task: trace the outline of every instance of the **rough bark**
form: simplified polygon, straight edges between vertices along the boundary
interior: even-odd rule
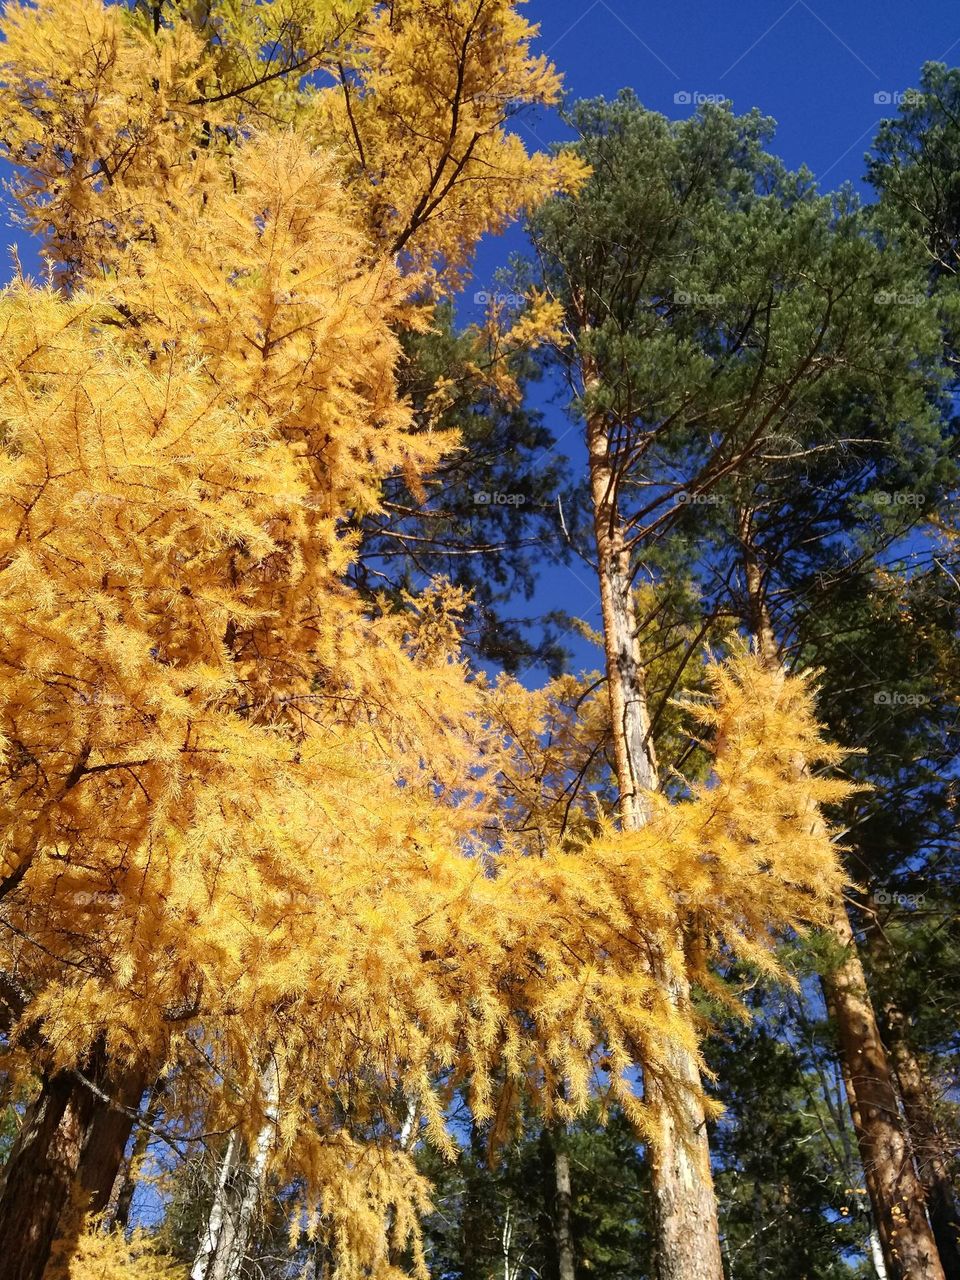
[[[145,1068],[136,1067],[115,1075],[110,1072],[102,1047],[97,1047],[81,1073],[62,1070],[44,1080],[39,1097],[28,1110],[6,1166],[0,1202],[0,1251],[4,1280],[41,1280],[56,1240],[65,1241],[69,1253],[69,1235],[78,1230],[84,1212],[99,1213],[106,1208],[144,1087]]]
[[[559,1129],[552,1134],[554,1154],[555,1180],[555,1213],[554,1226],[559,1280],[575,1280],[575,1256],[573,1243],[571,1219],[572,1211],[572,1186],[569,1153],[566,1148],[564,1131]]]
[[[271,1061],[264,1073],[263,1084],[266,1103],[265,1119],[251,1150],[236,1130],[230,1135],[221,1161],[212,1205],[191,1271],[191,1280],[237,1280],[248,1253],[257,1209],[260,1201],[269,1155],[275,1140],[279,1102],[279,1080],[275,1064]]]
[[[95,1102],[92,1094],[81,1086],[70,1072],[61,1072],[44,1082],[38,1100],[30,1106],[8,1162],[0,1206],[0,1257],[5,1258],[8,1280],[41,1280],[59,1230],[61,1218],[69,1202],[85,1142],[90,1130]]]
[[[840,961],[823,980],[829,1006],[834,1010],[852,1117],[874,1218],[888,1280],[945,1280],[927,1214],[911,1146],[900,1112],[891,1068],[882,1040],[853,930],[843,901],[837,901],[827,928],[838,947]],[[751,543],[749,513],[742,513],[740,525],[749,608],[749,620],[755,632],[759,654],[770,670],[783,670],[767,607],[761,567]],[[798,772],[806,768],[806,761],[798,760]]]
[[[618,777],[621,822],[626,831],[641,828],[650,816],[646,797],[658,786],[657,762],[652,742],[643,666],[638,648],[629,565],[616,498],[617,477],[611,461],[609,438],[603,418],[596,416],[587,421],[590,476],[615,764]],[[685,1087],[686,1113],[679,1122],[660,1102],[654,1082],[647,1082],[647,1097],[661,1117],[658,1150],[651,1166],[657,1238],[657,1273],[660,1280],[723,1280],[717,1208],[711,1175],[705,1116],[700,1098],[700,1078],[694,1056],[676,1049],[667,1065],[673,1079]],[[672,973],[661,961],[658,976],[677,1008],[689,1010],[689,989],[684,975]]]
[[[855,1139],[858,1141],[857,1158],[859,1158],[859,1143],[858,1138],[861,1123],[855,1089],[845,1056],[841,1053],[837,1056],[848,1110],[852,1121]],[[878,1280],[888,1280],[879,1234],[876,1228],[871,1211],[867,1245],[871,1261]],[[827,985],[821,982],[827,1012],[835,1026],[837,1023],[837,1013],[831,992]],[[847,1145],[844,1135],[844,1144],[846,1149]],[[868,1200],[870,1192],[865,1192]]]
[[[103,1214],[110,1205],[118,1173],[123,1163],[125,1149],[137,1120],[137,1114],[149,1079],[146,1067],[141,1065],[117,1075],[109,1084],[110,1105],[98,1100],[89,1137],[82,1154],[78,1181],[83,1192],[86,1211],[95,1215]]]
[[[946,1280],[960,1280],[960,1210],[957,1205],[948,1157],[949,1145],[941,1131],[931,1103],[933,1087],[910,1042],[905,1014],[893,1000],[884,1003],[882,1019],[884,1038],[889,1049],[915,1155],[918,1173],[925,1194],[931,1226]]]
[[[842,951],[842,961],[824,978],[836,1013],[838,1037],[856,1099],[853,1117],[874,1217],[889,1280],[944,1280],[944,1273],[925,1208],[924,1192],[917,1173],[912,1148],[901,1116],[891,1067],[883,1044],[855,938],[845,909],[839,904],[830,925],[831,934]]]

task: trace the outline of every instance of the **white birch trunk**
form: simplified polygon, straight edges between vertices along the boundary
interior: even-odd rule
[[[230,1135],[220,1167],[212,1205],[190,1275],[190,1280],[237,1280],[248,1251],[253,1224],[260,1199],[271,1149],[275,1140],[279,1105],[279,1078],[275,1062],[272,1058],[262,1077],[266,1100],[266,1114],[252,1151],[248,1152],[237,1132]]]

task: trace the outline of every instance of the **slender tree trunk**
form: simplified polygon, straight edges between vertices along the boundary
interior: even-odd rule
[[[918,1175],[925,1194],[929,1219],[946,1280],[960,1280],[960,1213],[950,1169],[951,1147],[941,1128],[931,1103],[933,1087],[911,1044],[908,1018],[895,999],[889,997],[883,1003],[880,1018],[883,1041],[888,1051],[914,1154]],[[881,931],[872,927],[866,931],[866,944],[877,967],[888,969],[893,955],[883,943]]]
[[[112,1227],[124,1230],[128,1224],[141,1166],[149,1146],[151,1132],[159,1114],[164,1085],[162,1078],[154,1084],[147,1103],[144,1116],[129,1158],[122,1164],[111,1194],[111,1202],[107,1209],[108,1219]]]
[[[512,1242],[513,1232],[512,1207],[509,1202],[506,1207],[501,1235],[501,1245],[503,1261],[503,1280],[518,1280],[519,1272],[512,1263]]]
[[[858,1142],[857,1159],[859,1159],[859,1134],[861,1130],[859,1107],[853,1081],[851,1077],[845,1055],[841,1052],[838,1056],[838,1061],[848,1108],[854,1131],[854,1135]],[[870,1228],[867,1240],[870,1258],[878,1280],[888,1280],[879,1233],[876,1226],[871,1202],[870,1207]],[[827,1012],[834,1025],[838,1024],[837,1010],[830,990],[822,979],[821,988],[823,992]],[[853,1162],[853,1153],[848,1151],[849,1159]],[[869,1191],[866,1191],[868,1202],[870,1201]],[[844,1136],[845,1149],[847,1144]]]
[[[588,419],[590,476],[614,751],[620,795],[621,822],[625,830],[637,830],[649,820],[648,796],[658,785],[657,763],[651,737],[644,673],[640,659],[628,557],[616,500],[616,476],[611,462],[609,436],[602,416]],[[661,1102],[652,1080],[646,1084],[648,1098],[660,1115],[660,1134],[651,1169],[656,1218],[658,1280],[723,1280],[718,1218],[697,1063],[691,1054],[674,1048],[667,1066],[673,1079],[684,1086],[686,1112],[680,1124]],[[671,972],[661,959],[657,977],[678,1009],[689,1010],[689,989],[685,975]]]
[[[842,960],[823,980],[829,1006],[834,1010],[855,1130],[888,1280],[945,1280],[924,1204],[923,1189],[918,1178],[909,1139],[901,1118],[891,1068],[883,1045],[853,930],[843,901],[836,903],[827,929],[840,949]],[[768,611],[762,572],[750,539],[750,513],[742,512],[740,525],[750,616],[760,656],[770,671],[783,670]],[[798,772],[806,768],[806,761],[797,761]]]
[[[73,1071],[62,1071],[44,1080],[38,1099],[30,1106],[6,1165],[0,1203],[0,1256],[4,1280],[41,1280],[56,1241],[69,1255],[71,1235],[78,1233],[85,1213],[100,1214],[107,1206],[148,1075],[142,1066],[112,1076],[100,1045],[83,1068],[87,1084]]]
[[[275,1141],[279,1101],[279,1078],[275,1063],[272,1059],[264,1073],[263,1084],[266,1100],[266,1118],[251,1152],[236,1131],[230,1135],[221,1162],[211,1208],[191,1272],[191,1280],[236,1280],[248,1253],[257,1209],[259,1205],[270,1152]]]
[[[559,1127],[551,1135],[554,1154],[555,1182],[555,1207],[554,1228],[556,1244],[559,1280],[575,1280],[575,1254],[573,1244],[571,1220],[572,1210],[572,1186],[569,1153],[566,1146],[565,1128]]]
[[[888,1280],[882,1249],[878,1232],[875,1227],[871,1227],[868,1240],[871,1260],[878,1280]]]
[[[840,1049],[845,1059],[856,1101],[853,1116],[869,1194],[889,1280],[945,1280],[924,1204],[924,1193],[914,1163],[913,1153],[901,1115],[890,1064],[882,1041],[855,938],[845,909],[839,903],[829,930],[843,952],[842,962],[824,979],[836,1014]]]

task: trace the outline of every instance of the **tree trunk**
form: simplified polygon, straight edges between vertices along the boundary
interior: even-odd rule
[[[616,475],[611,461],[609,436],[603,418],[595,414],[588,421],[590,478],[603,622],[606,667],[622,825],[625,830],[639,830],[649,819],[648,795],[658,787],[657,763],[651,737],[644,673],[639,652],[628,557],[616,500]],[[723,1280],[717,1209],[710,1166],[705,1117],[699,1094],[701,1081],[694,1057],[676,1048],[667,1066],[673,1078],[685,1086],[686,1112],[680,1126],[662,1105],[652,1080],[646,1083],[647,1097],[660,1116],[659,1143],[651,1168],[656,1216],[658,1280]],[[677,1008],[689,1010],[689,989],[684,974],[671,973],[663,963],[657,976]]]
[[[84,1145],[91,1128],[95,1099],[70,1072],[61,1072],[44,1082],[39,1098],[30,1106],[8,1161],[0,1207],[0,1256],[6,1260],[8,1280],[41,1280],[60,1228],[60,1220],[70,1200]]]
[[[165,1082],[161,1079],[155,1083],[146,1106],[145,1113],[130,1156],[122,1165],[113,1189],[107,1212],[111,1227],[125,1230],[128,1224],[142,1162],[148,1149],[152,1130],[158,1116]]]
[[[841,1052],[838,1056],[838,1061],[848,1108],[850,1114],[857,1143],[857,1159],[859,1159],[859,1136],[861,1123],[857,1098],[845,1055]],[[870,1226],[867,1243],[870,1258],[878,1280],[888,1280],[879,1234],[875,1223],[872,1204],[870,1204]],[[830,990],[825,981],[821,978],[821,986],[828,1015],[836,1026],[838,1022],[837,1010]],[[869,1191],[865,1191],[869,1203],[870,1203]],[[861,1169],[857,1169],[858,1180]],[[845,1134],[844,1143],[846,1148]]]
[[[86,1211],[94,1215],[103,1214],[110,1205],[118,1173],[122,1165],[127,1144],[137,1120],[137,1114],[150,1077],[145,1066],[138,1066],[124,1073],[114,1080],[108,1091],[113,1106],[98,1100],[90,1135],[82,1155],[78,1180],[83,1191]]]
[[[4,1280],[41,1280],[57,1240],[69,1256],[72,1235],[78,1233],[85,1213],[100,1214],[107,1206],[147,1077],[146,1069],[138,1066],[111,1077],[102,1045],[97,1047],[83,1069],[86,1084],[75,1071],[62,1071],[44,1080],[38,1099],[30,1106],[6,1165],[0,1203],[0,1249]]]
[[[923,1189],[918,1179],[910,1143],[900,1115],[891,1069],[882,1042],[856,941],[844,903],[837,900],[827,929],[843,954],[839,965],[823,979],[828,1005],[835,1011],[839,1042],[849,1086],[848,1098],[888,1280],[945,1280],[924,1206]],[[749,621],[755,632],[759,654],[770,671],[783,670],[767,607],[762,571],[750,538],[750,512],[741,512],[740,526],[749,608]],[[797,761],[798,772],[806,768],[806,761]]]
[[[951,1144],[943,1133],[931,1103],[933,1087],[911,1044],[908,1018],[895,999],[888,997],[884,1000],[880,1018],[883,1041],[889,1053],[921,1184],[925,1194],[929,1219],[946,1280],[960,1280],[960,1212],[951,1175]],[[870,927],[865,934],[866,944],[876,966],[889,972],[891,960],[897,957],[883,942],[882,931]]]
[[[919,1177],[925,1192],[931,1226],[946,1280],[960,1280],[960,1217],[949,1166],[948,1147],[931,1106],[932,1086],[913,1050],[907,1032],[907,1021],[903,1011],[889,999],[883,1009],[884,1036],[890,1052],[916,1159]]]
[[[266,1100],[266,1117],[251,1153],[236,1130],[230,1135],[220,1166],[212,1205],[190,1275],[192,1280],[237,1280],[248,1253],[255,1217],[261,1194],[270,1152],[275,1140],[279,1102],[279,1076],[272,1059],[264,1073],[263,1083]]]
[[[852,928],[843,905],[839,903],[830,927],[831,934],[843,950],[843,961],[824,979],[836,1014],[840,1049],[846,1061],[856,1100],[853,1116],[869,1194],[889,1280],[945,1280],[925,1208],[923,1188],[917,1174],[910,1142],[901,1117],[893,1076],[881,1037]]]
[[[875,1228],[871,1227],[868,1241],[871,1261],[878,1280],[888,1280],[880,1238]]]
[[[565,1132],[562,1127],[555,1130],[552,1135],[555,1175],[555,1212],[554,1227],[556,1244],[559,1280],[575,1280],[575,1256],[571,1229],[572,1189],[569,1154],[565,1142]]]
[[[503,1261],[503,1280],[519,1280],[519,1269],[514,1267],[512,1260],[512,1240],[513,1234],[512,1205],[508,1203],[505,1210],[501,1238],[501,1246]]]

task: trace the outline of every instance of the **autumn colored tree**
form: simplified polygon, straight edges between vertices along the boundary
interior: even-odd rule
[[[49,4],[37,10],[11,6],[5,28],[4,102],[11,127],[4,141],[8,157],[21,166],[19,194],[28,226],[46,237],[46,251],[64,285],[73,289],[106,274],[121,283],[102,304],[98,295],[74,326],[79,354],[103,325],[127,331],[121,339],[152,364],[175,345],[177,358],[166,374],[180,382],[188,370],[213,387],[210,424],[216,419],[216,389],[228,375],[234,389],[255,384],[226,370],[238,360],[252,377],[265,361],[287,389],[283,415],[295,451],[296,418],[322,433],[318,452],[306,449],[308,459],[329,450],[359,457],[366,446],[356,432],[359,408],[369,391],[370,424],[377,424],[372,485],[320,498],[276,476],[280,504],[309,502],[313,519],[325,526],[323,554],[300,546],[314,575],[327,552],[333,555],[341,574],[349,563],[351,542],[336,535],[337,525],[348,512],[373,510],[380,480],[399,468],[414,483],[421,461],[439,459],[442,447],[436,432],[416,444],[413,429],[403,428],[408,444],[392,455],[387,430],[405,418],[397,400],[390,402],[397,348],[388,328],[409,322],[386,298],[400,299],[396,275],[377,261],[378,251],[360,237],[340,236],[340,226],[355,223],[366,193],[355,183],[358,205],[344,198],[326,225],[304,221],[302,203],[285,222],[279,239],[256,237],[256,212],[223,204],[224,184],[241,185],[232,160],[235,148],[267,121],[295,124],[307,136],[304,114],[318,114],[316,85],[303,86],[302,73],[351,62],[351,87],[364,96],[375,87],[359,82],[361,63],[372,80],[385,75],[398,89],[405,74],[409,83],[425,16],[441,25],[452,38],[467,14],[465,5],[415,7],[387,22],[355,5],[265,6],[210,8],[198,23],[196,13],[153,6],[130,13],[93,4],[78,7]],[[481,230],[514,212],[522,200],[543,193],[558,174],[553,163],[532,161],[500,129],[510,101],[555,92],[557,82],[544,63],[526,59],[525,42],[531,30],[505,13],[509,6],[485,4],[470,12],[465,39],[451,44],[451,64],[437,69],[452,84],[465,79],[445,108],[452,128],[444,132],[445,160],[456,172],[443,175],[442,196],[449,206],[462,196],[459,182],[472,183],[476,163],[497,182],[480,205],[471,197],[478,221],[471,223],[466,213],[455,220],[461,257]],[[396,206],[382,215],[403,238],[409,262],[428,271],[440,252],[433,240],[420,250],[416,234],[439,212],[440,200],[402,186],[410,180],[410,164],[397,165]],[[330,341],[330,328],[321,335],[302,308],[315,317],[335,299],[343,342],[366,372],[357,390],[348,369],[321,376],[314,343]],[[264,190],[265,206],[304,196],[322,206],[317,185],[333,194],[346,175],[326,164],[324,177],[305,175],[309,194],[299,191],[297,163],[286,173],[282,158],[274,169],[274,203]],[[344,83],[323,101],[324,146],[339,145],[352,113],[349,89]],[[127,504],[126,491],[105,496],[95,487],[81,490],[73,513],[95,523]],[[82,707],[119,724],[122,695],[96,685],[76,693]],[[66,770],[62,799],[88,777],[86,761],[99,751],[79,729],[79,754]],[[273,541],[247,546],[247,535],[237,528],[227,576],[237,583],[243,571],[235,558],[266,551]],[[242,639],[240,622],[225,615],[209,628],[210,641],[221,631],[231,661]],[[121,1116],[129,1120],[153,1064],[138,1063]],[[287,719],[292,708],[280,683],[268,697],[268,721]],[[5,892],[14,894],[32,867],[32,853],[13,860]],[[283,234],[289,250],[300,234],[307,239],[296,251],[310,255],[310,263],[269,257],[283,252]],[[257,696],[251,688],[249,703],[241,700],[233,715],[255,724]],[[351,440],[337,444],[332,415],[353,421]],[[152,663],[175,664],[180,655],[152,642]],[[480,132],[465,156],[458,155],[460,125]],[[103,1207],[110,1167],[99,1170],[95,1207]],[[178,274],[177,297],[150,297],[147,279],[163,292]],[[329,696],[311,692],[321,661],[308,678],[308,712]],[[382,327],[372,344],[362,335],[370,313]],[[331,454],[315,464],[329,477],[340,465]],[[40,311],[31,294],[10,316]],[[292,324],[279,334],[270,328],[285,308]],[[151,800],[143,779],[125,764],[128,778]],[[404,128],[402,111],[383,115],[394,130]],[[388,185],[381,170],[377,187],[378,210]],[[243,465],[270,470],[271,463],[251,456]],[[346,255],[326,252],[335,240],[350,246]],[[253,397],[269,419],[269,398],[257,401],[266,384]],[[110,365],[110,355],[92,356],[93,367]],[[315,387],[298,386],[300,377],[321,377]],[[234,355],[216,345],[229,332]],[[17,998],[10,1016],[23,1016],[24,1000]],[[78,1083],[68,1078],[59,1087],[69,1096]],[[41,296],[51,318],[55,312],[54,298]],[[374,264],[364,286],[362,259]],[[392,158],[393,135],[380,140]],[[114,1093],[111,1078],[93,1086]],[[54,803],[37,810],[45,822]],[[447,270],[457,262],[447,245]],[[434,98],[428,109],[442,116],[443,112]],[[418,148],[429,171],[429,149]],[[86,1109],[95,1104],[95,1093],[84,1097]],[[193,598],[193,589],[184,583],[182,595]],[[22,1135],[25,1143],[34,1132],[28,1124]],[[252,236],[256,262],[247,256]],[[41,1113],[59,1123],[48,1106]],[[492,75],[501,97],[486,82]],[[21,1163],[34,1167],[28,1151]],[[189,453],[178,464],[190,468]],[[254,516],[248,530],[263,524]],[[54,334],[62,321],[50,319]],[[210,215],[197,223],[201,208]],[[416,120],[418,107],[407,99]],[[182,1009],[194,1010],[189,997]]]
[[[515,107],[555,100],[560,78],[546,60],[529,53],[534,30],[507,0],[414,0],[387,7],[350,0],[298,0],[291,4],[135,5],[133,12],[87,3],[65,15],[49,0],[36,10],[13,5],[5,18],[5,155],[23,173],[17,190],[30,228],[48,239],[47,253],[66,277],[98,270],[136,240],[183,165],[198,155],[225,156],[249,131],[294,128],[305,144],[338,151],[338,177],[354,193],[354,219],[370,233],[373,256],[400,254],[422,289],[444,290],[460,278],[479,236],[504,224],[552,190],[582,178],[582,168],[569,160],[527,155],[517,136],[504,127]]]
[[[361,404],[371,388],[370,425],[384,459],[391,448],[389,394],[396,341],[384,323],[371,339],[352,346],[364,369],[360,383],[338,369],[322,416],[291,395],[299,359],[321,380],[314,328],[322,313],[333,325],[347,321],[345,289],[354,315],[375,314],[389,297],[389,275],[356,273],[347,264],[356,253],[338,227],[338,240],[349,256],[307,266],[309,223],[324,218],[325,169],[311,160],[284,160],[282,152],[234,195],[222,188],[240,240],[283,272],[301,272],[311,292],[306,315],[296,301],[282,352],[275,346],[263,377],[263,355],[252,363],[245,354],[262,306],[275,318],[281,279],[267,282],[239,243],[225,260],[198,228],[192,200],[209,208],[213,197],[202,187],[188,197],[164,251],[137,256],[137,273],[130,273],[139,298],[155,268],[153,284],[169,309],[162,316],[140,312],[137,325],[111,323],[127,306],[119,287],[110,295],[78,294],[72,301],[21,287],[5,300],[4,331],[9,362],[4,385],[9,422],[17,422],[20,442],[6,483],[10,513],[22,510],[49,449],[71,459],[60,474],[69,491],[41,482],[62,517],[61,543],[79,557],[78,579],[60,589],[74,599],[72,622],[60,621],[56,547],[49,534],[39,537],[40,571],[50,564],[51,581],[45,612],[34,620],[21,612],[7,633],[10,658],[21,648],[20,675],[44,682],[44,661],[33,639],[37,626],[55,648],[58,634],[67,642],[51,704],[8,698],[7,739],[13,744],[4,895],[17,929],[34,942],[22,957],[18,945],[8,964],[33,999],[25,1016],[61,1062],[50,1087],[92,1101],[87,1087],[70,1076],[66,1062],[84,1063],[91,1052],[154,1076],[172,1051],[178,1028],[196,1021],[216,1039],[213,1008],[223,1000],[237,1018],[253,1011],[242,991],[224,985],[223,955],[237,946],[236,959],[248,973],[253,958],[218,849],[232,848],[251,910],[270,933],[300,893],[310,900],[311,875],[298,888],[277,858],[300,786],[304,749],[296,725],[342,694],[313,690],[318,668],[346,671],[332,650],[323,663],[316,645],[335,619],[334,599],[358,612],[335,625],[341,639],[353,635],[360,610],[336,586],[345,549],[335,533],[336,494],[351,470],[349,449],[339,465],[329,451],[340,421],[356,447]],[[227,284],[225,300],[240,309],[220,315],[220,339],[235,338],[217,351],[214,316],[190,331],[177,321],[178,303],[193,320],[192,275],[240,271],[251,284],[244,288]],[[263,1041],[251,1026],[208,1051],[226,1053],[223,1079],[260,1079]],[[198,890],[186,868],[194,866],[203,884],[204,848],[222,865],[223,888],[206,909],[226,913],[210,935],[193,928]],[[16,1169],[32,1169],[27,1125],[5,1183],[4,1230],[23,1229],[13,1195],[32,1196],[30,1183],[16,1182]],[[14,573],[35,563],[28,548],[38,539],[20,519],[9,527],[8,566]],[[87,845],[80,872],[67,859],[65,882],[45,851],[75,833]],[[288,437],[262,443],[272,387],[287,408]],[[323,489],[308,501],[307,474],[316,453],[296,428],[321,431]],[[285,200],[288,219],[268,240],[257,233],[256,211]],[[267,953],[259,954],[252,967],[266,1008],[282,1011],[285,997],[270,996]],[[262,820],[268,860],[257,873],[241,852]],[[55,955],[77,975],[76,1003],[65,996],[62,968],[46,968],[39,958]],[[380,689],[390,682],[387,649],[402,656],[406,625],[388,643],[376,678]],[[234,766],[225,763],[240,753],[261,781],[242,784]],[[145,527],[157,529],[148,568],[137,549]],[[64,1022],[56,1036],[43,1009],[43,990]],[[257,407],[244,407],[244,365],[257,388]],[[231,607],[203,584],[236,583]],[[61,419],[44,407],[45,385],[63,406]],[[260,818],[248,823],[245,797],[257,793]],[[230,492],[223,525],[208,509]],[[78,442],[72,454],[57,437],[57,422]],[[204,949],[199,971],[186,940],[194,936]],[[153,861],[154,842],[162,837],[167,871]],[[56,368],[62,383],[43,370],[56,348]],[[404,708],[406,732],[415,732],[413,705]],[[166,343],[176,349],[164,369],[158,354]],[[346,764],[351,755],[342,741],[336,756]],[[272,514],[255,514],[258,501],[272,507]],[[43,521],[43,505],[25,505]],[[181,825],[170,816],[183,803]],[[364,501],[361,486],[347,502]]]

